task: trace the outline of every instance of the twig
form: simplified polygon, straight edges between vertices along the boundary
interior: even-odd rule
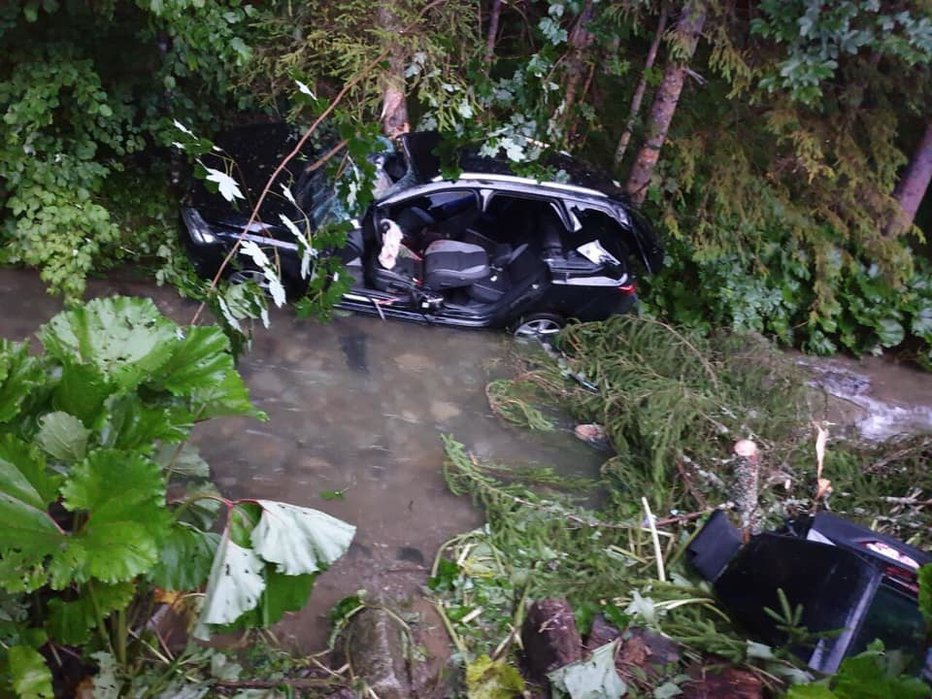
[[[465,645],[454,629],[451,622],[445,612],[442,606],[439,602],[432,602],[438,614],[445,629],[459,652],[465,656],[467,652]]]
[[[251,688],[262,689],[269,689],[284,685],[289,687],[298,688],[332,687],[334,682],[328,680],[313,678],[284,678],[277,680],[220,680],[215,683],[217,687],[247,689]]]
[[[641,497],[642,504],[646,513],[654,549],[658,575],[658,579],[662,582],[666,582],[662,551],[654,517],[651,511],[650,506],[646,497]]]
[[[695,487],[691,474],[686,470],[685,465],[682,459],[677,459],[675,463],[677,470],[687,489],[690,494],[702,510],[707,512],[708,506],[707,500]]]
[[[656,520],[656,526],[664,526],[672,524],[683,523],[695,520],[715,510],[716,508],[707,507],[702,510],[682,515],[678,515]]]
[[[547,512],[562,517],[572,523],[595,528],[616,529],[632,529],[639,528],[639,525],[623,524],[615,524],[578,516],[562,508],[534,502],[495,487],[479,478],[475,481],[487,490],[509,498],[514,502],[529,508]],[[478,471],[482,468],[474,454],[469,453],[469,457]]]

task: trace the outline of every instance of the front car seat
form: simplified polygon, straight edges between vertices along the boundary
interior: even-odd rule
[[[457,241],[439,240],[430,244],[425,251],[423,264],[424,268],[424,281],[427,287],[435,291],[469,286],[491,274],[488,254],[481,246]]]

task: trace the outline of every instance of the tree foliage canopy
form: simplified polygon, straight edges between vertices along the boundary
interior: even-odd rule
[[[866,351],[916,341],[927,356],[932,305],[919,225],[900,232],[889,227],[898,210],[893,191],[927,124],[932,25],[923,0],[863,0],[730,3],[721,0],[531,1],[524,2],[395,0],[384,8],[356,0],[265,3],[254,7],[240,1],[152,0],[95,3],[17,0],[0,9],[1,177],[9,258],[40,266],[54,289],[79,296],[85,273],[144,245],[139,228],[165,242],[171,218],[163,215],[157,230],[120,211],[139,202],[123,184],[142,157],[164,162],[151,148],[172,142],[171,118],[178,118],[208,135],[211,127],[268,113],[305,123],[330,107],[346,132],[384,120],[388,85],[403,87],[412,128],[438,128],[455,142],[468,142],[520,162],[535,161],[544,146],[568,149],[622,177],[641,156],[633,147],[617,168],[611,156],[630,123],[635,145],[651,130],[650,101],[664,98],[665,76],[675,69],[686,72],[668,131],[650,178],[645,207],[664,232],[670,254],[668,269],[648,289],[649,306],[682,322],[762,330],[815,351]],[[703,16],[698,41],[677,28],[686,11]],[[663,28],[656,64],[644,64],[660,24]],[[640,114],[629,108],[637,90],[647,98]]]

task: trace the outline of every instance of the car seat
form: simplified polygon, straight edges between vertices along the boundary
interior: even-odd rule
[[[441,291],[454,288],[466,287],[488,276],[490,272],[489,256],[481,246],[463,242],[447,240],[439,240],[430,244],[425,251],[423,267],[425,284],[434,291]]]
[[[543,260],[562,258],[564,254],[563,246],[561,238],[561,224],[551,215],[543,215],[540,220],[540,236]]]

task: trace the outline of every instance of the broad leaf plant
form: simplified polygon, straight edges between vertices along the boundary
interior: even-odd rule
[[[219,416],[266,417],[251,404],[246,386],[236,371],[227,338],[219,328],[207,326],[178,327],[146,299],[117,297],[94,300],[56,316],[37,332],[43,352],[31,355],[27,343],[0,342],[0,605],[0,695],[52,697],[52,676],[46,661],[63,646],[78,646],[85,657],[115,659],[123,678],[130,676],[156,591],[206,592],[189,597],[202,601],[194,636],[206,639],[213,627],[268,625],[306,604],[315,576],[348,549],[355,528],[322,512],[266,500],[231,501],[221,497],[209,480],[209,466],[187,441],[195,424]]]

